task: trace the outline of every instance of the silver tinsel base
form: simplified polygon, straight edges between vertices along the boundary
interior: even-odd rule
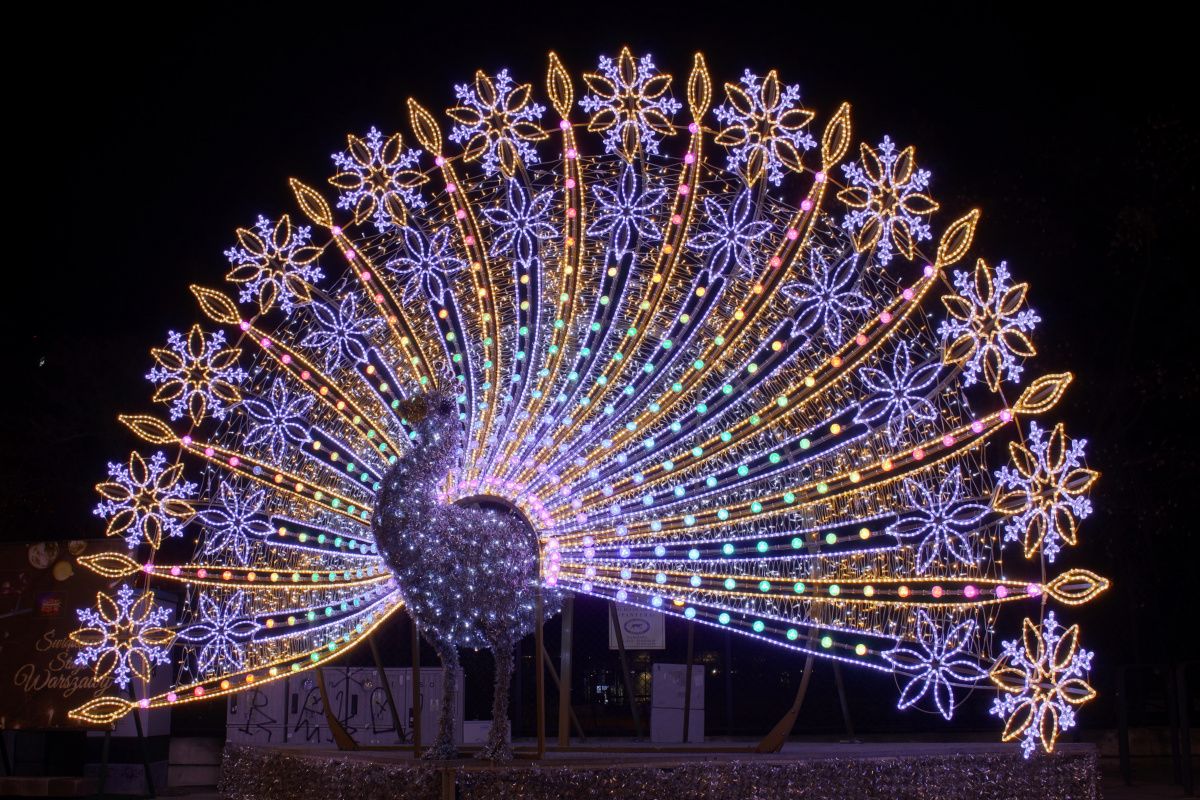
[[[225,797],[241,800],[349,799],[360,800],[437,800],[446,796],[469,800],[621,798],[631,800],[732,800],[878,798],[893,800],[994,800],[1017,798],[1044,800],[1098,800],[1098,756],[1093,746],[1067,746],[1054,754],[1026,760],[1016,751],[882,757],[831,757],[790,760],[778,755],[768,757],[733,754],[654,761],[622,753],[607,761],[603,754],[589,753],[586,760],[574,756],[570,764],[518,762],[490,768],[464,761],[435,764],[398,760],[392,756],[281,750],[277,748],[227,745],[220,789]]]

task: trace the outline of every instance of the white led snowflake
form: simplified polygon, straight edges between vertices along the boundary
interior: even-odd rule
[[[1023,308],[1028,284],[1013,285],[1005,261],[995,269],[995,279],[981,259],[973,274],[955,270],[954,284],[960,294],[943,296],[942,300],[950,315],[940,325],[938,331],[943,341],[944,359],[947,363],[962,363],[966,385],[973,385],[982,376],[992,391],[998,391],[1002,379],[1019,382],[1022,369],[1020,360],[1037,354],[1027,336],[1041,320],[1031,308]]]
[[[626,47],[616,59],[600,57],[598,69],[600,74],[585,74],[584,79],[592,92],[579,101],[582,108],[590,113],[589,130],[603,132],[606,152],[623,152],[631,156],[640,149],[657,155],[660,139],[675,133],[670,118],[682,108],[681,104],[666,94],[672,77],[658,72],[649,54],[636,61]]]
[[[1075,707],[1091,699],[1097,694],[1086,680],[1094,653],[1078,648],[1078,624],[1063,630],[1056,620],[1054,612],[1050,612],[1040,627],[1025,619],[1022,640],[1003,641],[1003,653],[990,672],[991,680],[1004,694],[993,701],[990,713],[1007,721],[1002,740],[1011,741],[1019,737],[1025,757],[1029,758],[1039,743],[1046,752],[1052,752],[1059,732],[1075,727]]]
[[[464,146],[466,160],[480,160],[486,174],[493,174],[499,169],[511,178],[519,163],[530,164],[538,162],[537,154],[532,144],[548,137],[538,123],[546,108],[531,101],[531,85],[516,86],[505,69],[492,78],[479,71],[473,83],[455,85],[456,96],[460,104],[446,113],[459,124],[453,126],[449,139]]]
[[[361,339],[383,324],[377,317],[359,315],[354,294],[347,294],[337,307],[329,307],[322,303],[313,303],[312,308],[315,324],[314,329],[300,341],[301,346],[320,350],[324,355],[325,369],[330,369],[342,358],[358,363],[367,360],[367,351]]]
[[[960,468],[956,467],[940,481],[936,492],[931,492],[921,482],[906,478],[903,484],[908,503],[915,513],[900,518],[885,529],[886,534],[902,539],[918,540],[916,547],[916,572],[923,576],[935,561],[944,555],[969,566],[977,565],[979,558],[975,541],[977,526],[990,510],[989,505],[963,500],[964,490]]]
[[[238,228],[237,234],[240,245],[224,252],[232,267],[226,278],[240,285],[239,301],[245,303],[257,301],[261,314],[269,311],[277,301],[284,314],[290,314],[295,306],[311,302],[311,286],[325,277],[314,262],[320,254],[321,249],[311,245],[311,228],[307,226],[294,227],[287,215],[283,215],[278,224],[260,215],[253,230]]]
[[[387,262],[386,267],[397,275],[402,282],[404,299],[409,300],[422,293],[435,302],[441,302],[447,289],[447,277],[465,268],[468,262],[456,255],[450,243],[452,231],[449,227],[440,228],[428,236],[410,227],[406,227],[401,230],[404,253]]]
[[[752,184],[765,172],[769,181],[777,187],[782,181],[786,170],[801,172],[801,151],[815,147],[816,141],[803,128],[813,118],[813,113],[799,108],[799,85],[782,86],[774,70],[763,79],[746,70],[741,80],[744,90],[733,84],[725,84],[729,102],[713,111],[725,126],[715,141],[729,148],[728,167],[731,171],[743,173]]]
[[[1061,422],[1049,434],[1031,421],[1027,446],[1016,442],[1010,444],[1013,467],[1005,466],[996,473],[999,487],[1010,490],[997,501],[997,508],[1013,516],[1005,526],[1004,541],[1022,541],[1026,558],[1031,558],[1040,550],[1051,563],[1063,546],[1077,544],[1077,523],[1091,514],[1092,506],[1085,494],[1099,474],[1083,466],[1086,440],[1067,441]]]
[[[195,512],[187,499],[195,495],[197,484],[181,480],[184,465],[178,463],[167,467],[165,454],[158,452],[147,463],[140,454],[133,452],[127,465],[108,463],[109,481],[97,485],[96,489],[105,498],[94,510],[95,514],[108,521],[106,536],[122,535],[131,549],[145,542],[157,550],[164,537],[182,537],[184,524]]]
[[[223,553],[231,554],[238,564],[246,564],[249,557],[251,538],[262,539],[271,534],[273,527],[266,521],[256,517],[261,511],[265,498],[265,489],[237,487],[224,480],[220,488],[218,503],[211,508],[197,513],[196,518],[205,526],[204,555],[211,558]]]
[[[861,163],[845,164],[843,168],[850,185],[837,195],[851,210],[844,219],[842,227],[852,234],[856,249],[861,253],[878,245],[876,254],[880,264],[887,264],[893,256],[893,246],[908,259],[913,258],[915,242],[933,238],[926,218],[939,207],[925,192],[929,184],[930,172],[916,168],[912,146],[899,153],[889,137],[885,137],[877,151],[864,143],[861,147]]]
[[[713,273],[725,272],[733,262],[744,272],[750,272],[754,269],[753,245],[771,230],[771,224],[756,218],[752,190],[745,188],[727,210],[715,198],[704,198],[705,207],[709,229],[688,241],[689,246],[701,250],[711,251],[708,267]]]
[[[964,620],[943,633],[924,609],[917,609],[917,648],[899,646],[881,654],[898,672],[915,675],[902,691],[898,707],[905,710],[928,696],[945,719],[950,720],[956,705],[953,690],[954,686],[970,685],[988,676],[988,672],[979,665],[978,659],[967,652],[967,646],[973,642],[976,624],[973,619]]]
[[[289,392],[287,384],[277,377],[272,383],[269,394],[260,398],[247,398],[242,405],[252,422],[242,441],[246,446],[261,446],[267,448],[275,461],[281,461],[288,446],[292,444],[302,445],[311,440],[310,427],[305,421],[315,401],[311,396]]]
[[[336,153],[331,156],[339,171],[329,182],[339,189],[338,208],[354,210],[356,223],[371,219],[378,231],[383,232],[390,227],[405,224],[407,217],[406,208],[424,208],[425,204],[418,189],[429,179],[417,169],[422,151],[404,149],[400,134],[394,134],[385,141],[377,128],[372,127],[365,138],[348,135],[349,148],[345,153]]]
[[[636,171],[627,164],[615,189],[600,183],[593,187],[593,192],[599,204],[594,219],[587,232],[589,236],[611,235],[610,246],[613,253],[619,258],[630,252],[636,236],[651,241],[657,241],[662,238],[654,219],[654,212],[666,193],[665,189],[642,186]]]
[[[220,673],[234,672],[242,668],[244,657],[244,646],[262,626],[246,610],[246,595],[242,590],[238,590],[222,602],[208,593],[199,594],[200,614],[198,619],[178,633],[179,640],[192,645],[200,645],[197,657],[197,672],[201,677],[216,671]]]
[[[860,276],[856,256],[851,256],[831,264],[819,250],[813,250],[810,262],[810,275],[782,287],[781,293],[795,304],[796,315],[792,325],[791,336],[813,336],[820,330],[830,344],[839,345],[843,342],[844,325],[851,314],[869,309],[870,301],[858,291]]]
[[[854,418],[855,423],[873,424],[886,418],[889,441],[894,446],[898,444],[902,434],[911,420],[932,421],[936,416],[936,410],[926,397],[942,365],[937,362],[918,366],[912,363],[907,342],[901,342],[892,357],[891,374],[877,368],[863,367],[859,372],[865,387],[872,392],[862,402]]]
[[[210,414],[217,419],[224,419],[229,408],[241,400],[238,384],[246,379],[246,372],[236,364],[241,352],[239,348],[225,347],[225,334],[222,330],[206,335],[199,325],[194,325],[186,337],[175,331],[169,331],[168,348],[153,348],[151,352],[157,364],[145,377],[158,387],[153,400],[169,404],[171,420],[176,420],[187,414],[195,424]]]
[[[172,610],[155,606],[152,592],[146,592],[135,598],[133,589],[126,583],[119,588],[115,599],[102,592],[97,594],[97,608],[78,609],[77,613],[84,627],[71,633],[70,638],[82,648],[77,654],[74,663],[78,666],[94,665],[97,680],[111,679],[124,690],[135,677],[149,682],[153,666],[170,663],[170,647],[175,635],[164,627],[168,622]]]
[[[516,261],[527,269],[536,255],[538,241],[555,236],[556,228],[549,220],[549,208],[554,196],[552,190],[546,190],[531,199],[528,193],[517,180],[509,180],[507,184],[506,205],[483,210],[484,216],[500,229],[491,251],[492,256],[513,252]]]

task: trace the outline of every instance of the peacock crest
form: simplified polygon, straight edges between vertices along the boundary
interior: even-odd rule
[[[149,375],[165,413],[120,418],[158,451],[112,466],[97,512],[132,552],[94,557],[93,567],[131,582],[173,582],[188,594],[187,613],[173,630],[180,676],[169,694],[132,701],[106,696],[76,711],[84,719],[113,719],[134,707],[189,702],[305,670],[337,657],[406,605],[448,664],[458,644],[505,651],[568,591],[642,605],[823,657],[903,676],[900,707],[921,706],[949,716],[968,688],[994,683],[1006,739],[1049,750],[1092,691],[1085,681],[1091,657],[1049,609],[1088,601],[1108,584],[1085,569],[1054,570],[1090,509],[1084,443],[1032,419],[1055,406],[1072,376],[1026,374],[1039,319],[1005,264],[969,263],[979,211],[942,212],[913,148],[888,139],[854,147],[848,104],[823,121],[801,105],[799,86],[749,72],[716,90],[699,54],[682,83],[626,49],[577,80],[552,54],[543,94],[504,71],[458,85],[444,118],[409,100],[410,133],[365,132],[334,157],[333,196],[292,179],[299,212],[240,228],[228,252],[230,291],[191,287],[211,324],[168,336]],[[79,664],[160,663],[171,637],[106,636],[103,597]],[[158,545],[188,529],[200,537],[188,564],[156,563]],[[1021,637],[995,644],[1000,608],[1015,605],[1026,614]],[[110,599],[112,626],[138,627]],[[512,663],[497,658],[503,687]],[[497,738],[486,755],[508,755]]]

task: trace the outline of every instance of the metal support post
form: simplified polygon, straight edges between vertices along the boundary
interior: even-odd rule
[[[685,744],[690,742],[690,723],[692,676],[694,657],[694,620],[689,620],[687,624],[688,635],[687,640],[687,657],[685,673],[684,692],[683,725],[683,740]]]
[[[548,671],[556,689],[561,692],[561,685],[559,675],[555,668],[548,651],[543,650],[543,660],[544,668]],[[578,736],[582,742],[586,743],[587,739],[583,732],[581,724],[573,708],[570,708],[569,714],[570,722],[574,727]]]
[[[842,712],[848,737],[851,742],[857,741],[855,737],[841,671],[838,662],[834,660],[833,665],[834,675]]]
[[[558,747],[569,747],[570,730],[569,721],[571,714],[571,691],[572,669],[571,661],[573,616],[573,595],[567,595],[563,600],[560,657],[560,670],[558,683],[559,701],[558,726]]]
[[[1194,796],[1193,774],[1191,760],[1191,748],[1189,727],[1186,676],[1186,664],[1180,663],[1177,668],[1177,684],[1176,693],[1178,704],[1178,710],[1180,737],[1180,746],[1182,759],[1182,782],[1185,798]]]
[[[400,717],[380,654],[373,633],[368,640],[380,680],[382,684],[391,714],[398,743],[403,743],[404,733]]]
[[[635,726],[636,736],[639,740],[643,738],[643,731],[637,707],[633,684],[629,668],[620,620],[615,601],[609,600],[609,606],[612,627],[613,626],[618,647],[626,691],[629,701]]]
[[[793,705],[780,721],[756,748],[756,752],[765,753],[775,753],[781,750],[792,730],[801,707],[811,678],[814,660],[814,655],[807,655],[801,682]]]
[[[348,751],[359,750],[358,744],[346,730],[338,718],[328,695],[322,666],[317,666],[315,670],[320,694],[328,726],[339,750]],[[348,695],[348,683],[344,693]]]
[[[524,733],[523,722],[523,639],[518,639],[515,644],[515,662],[513,689],[513,700],[511,712],[512,718],[512,739],[523,738]]]
[[[545,757],[546,738],[545,715],[545,692],[544,667],[542,663],[542,656],[535,656],[536,665],[535,672],[537,751],[537,756],[539,760]],[[544,641],[544,608],[540,573],[536,590],[535,611],[536,622],[535,627],[535,651],[539,654],[544,654],[545,650]]]
[[[727,628],[725,631],[725,671],[727,726],[727,736],[732,737],[734,732],[733,713],[733,700],[732,693],[733,689],[732,670],[732,656],[730,632]]]
[[[422,697],[420,673],[420,639],[418,627],[415,617],[410,617],[411,621],[412,639],[411,647],[412,651],[412,719],[411,726],[413,738],[413,751],[414,757],[421,757],[421,723]]]
[[[98,793],[102,799],[105,797],[105,789],[109,757],[111,733],[111,728],[105,730],[102,751],[98,789]]]
[[[136,730],[143,766],[148,795],[151,798],[156,798],[156,793],[148,758],[140,715],[140,708],[135,708],[133,714]],[[128,689],[130,699],[136,703],[137,698],[134,692],[134,688],[131,682]]]
[[[1116,690],[1115,703],[1116,707],[1119,768],[1125,785],[1129,787],[1132,783],[1128,718],[1127,675],[1126,666],[1118,666],[1116,674]]]

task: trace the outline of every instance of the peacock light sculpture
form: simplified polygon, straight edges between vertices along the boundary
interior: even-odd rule
[[[553,54],[545,87],[554,115],[504,71],[457,86],[448,138],[436,117],[410,99],[410,122],[420,150],[374,129],[335,156],[337,203],[293,179],[296,200],[312,225],[260,218],[226,254],[237,297],[193,286],[203,312],[221,328],[171,334],[149,375],[170,421],[142,414],[120,418],[161,453],[112,466],[97,512],[137,555],[94,555],[88,563],[110,577],[173,582],[187,594],[184,618],[172,629],[129,590],[82,613],[79,659],[124,688],[179,646],[177,686],[161,697],[98,697],[73,713],[90,721],[239,690],[320,665],[358,643],[400,607],[411,610],[449,669],[460,645],[491,647],[497,656],[496,722],[503,722],[513,643],[568,590],[641,605],[800,651],[903,677],[900,707],[923,706],[950,718],[965,689],[994,683],[1004,739],[1049,750],[1093,691],[1086,682],[1091,656],[1055,615],[1104,591],[1108,582],[1085,569],[1054,570],[1090,509],[1083,443],[1030,419],[1054,406],[1072,378],[1064,373],[1023,381],[1038,318],[1005,265],[952,269],[967,257],[980,212],[957,215],[935,237],[931,175],[891,139],[853,149],[848,104],[818,127],[793,85],[747,72],[717,107],[703,57],[696,56],[681,102],[650,58],[624,51],[584,77],[585,96]],[[194,559],[174,566],[154,560],[161,541],[196,531]],[[999,612],[1007,604],[1025,611],[1020,637],[997,643]],[[431,756],[455,754],[445,718]],[[496,725],[482,756],[510,755]]]

